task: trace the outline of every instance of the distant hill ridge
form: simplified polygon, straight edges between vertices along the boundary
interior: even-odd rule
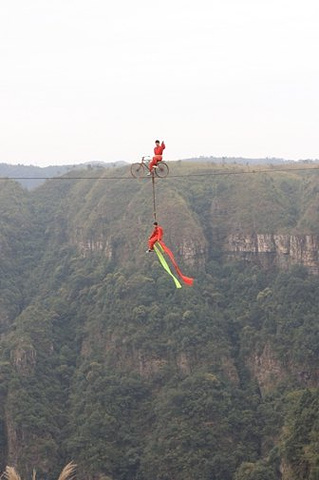
[[[319,159],[305,159],[295,160],[279,158],[274,157],[258,158],[232,157],[229,157],[199,156],[201,157],[187,158],[182,161],[199,162],[211,162],[219,164],[229,164],[252,165],[276,165],[293,163],[308,164],[319,164]]]
[[[41,167],[33,165],[25,165],[21,164],[13,165],[5,163],[0,163],[0,178],[3,177],[17,180],[24,188],[31,189],[35,188],[43,183],[47,179],[54,177],[61,176],[73,170],[92,169],[111,168],[115,168],[127,165],[129,163],[124,161],[108,162],[93,161],[79,164],[53,165],[45,167]],[[231,157],[199,156],[199,157],[180,159],[179,161],[185,162],[206,163],[226,164],[251,165],[265,165],[300,164],[319,164],[319,159],[305,159],[296,161],[292,160],[273,157],[259,158]]]
[[[5,163],[0,163],[0,177],[3,177],[17,180],[24,188],[31,189],[35,188],[43,183],[47,179],[54,177],[61,176],[73,170],[81,170],[84,168],[90,169],[111,168],[123,166],[126,162],[119,161],[107,163],[103,162],[94,161],[92,162],[86,162],[81,164],[65,165],[53,165],[45,167],[41,167],[33,165],[25,165],[21,164],[13,165]]]

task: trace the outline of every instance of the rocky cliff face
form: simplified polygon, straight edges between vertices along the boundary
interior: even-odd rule
[[[226,239],[223,248],[225,255],[238,256],[251,261],[255,261],[266,267],[274,265],[284,268],[294,264],[300,264],[306,266],[313,274],[319,274],[319,235],[304,235],[266,234],[252,233],[248,234],[242,233],[230,233]]]
[[[256,233],[230,233],[227,237],[223,245],[222,249],[225,255],[257,263],[266,269],[275,266],[285,269],[294,264],[304,265],[311,273],[319,275],[319,235],[290,235],[286,234]],[[204,238],[197,238],[193,237],[177,239],[175,245],[175,252],[184,260],[185,264],[193,266],[202,266],[205,262],[208,251],[207,243]],[[84,257],[96,252],[103,252],[108,259],[112,259],[115,254],[114,248],[112,244],[112,239],[106,238],[100,235],[96,239],[93,235],[89,238],[74,235],[71,239],[71,243],[77,247]],[[145,239],[145,246],[147,243],[147,236]]]
[[[120,229],[107,234],[91,232],[78,228],[72,230],[67,236],[67,240],[71,245],[75,246],[82,256],[87,257],[96,253],[102,253],[108,260],[126,261],[132,257],[132,249],[144,254],[148,244],[148,237],[151,232],[153,226],[145,232],[145,222],[141,225],[132,223],[130,226],[129,222],[129,234],[119,235]],[[164,241],[173,251],[177,258],[183,259],[184,263],[189,266],[200,267],[204,266],[207,255],[207,242],[198,222],[192,221],[190,229],[188,226],[179,228],[164,220],[163,225],[165,229]]]
[[[81,254],[82,256],[87,256],[93,253],[99,252],[103,252],[105,256],[110,260],[113,256],[113,250],[112,245],[110,239],[106,238],[105,236],[101,235],[85,237],[85,235],[77,235],[75,234],[71,236],[70,241],[71,244],[76,246]]]
[[[319,384],[319,369],[306,367],[303,369],[295,365],[291,362],[284,364],[277,356],[270,343],[266,343],[261,352],[254,351],[247,360],[247,365],[253,377],[257,381],[260,391],[260,392],[263,397],[275,389],[279,383],[289,378],[292,379],[302,387],[307,388],[317,388]]]

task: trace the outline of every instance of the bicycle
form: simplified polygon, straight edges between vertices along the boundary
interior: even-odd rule
[[[137,178],[141,178],[145,177],[150,170],[149,165],[152,157],[147,156],[143,156],[140,163],[132,163],[130,170],[133,177]],[[169,168],[166,162],[162,161],[158,161],[156,169],[154,165],[151,176],[155,175],[160,178],[166,178],[169,172]]]

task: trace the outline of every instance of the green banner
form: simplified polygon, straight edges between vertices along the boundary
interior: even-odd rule
[[[161,264],[167,273],[173,278],[176,288],[182,288],[182,286],[178,280],[172,273],[162,253],[155,243],[154,248],[154,249],[158,257]],[[160,248],[162,248],[161,245]]]

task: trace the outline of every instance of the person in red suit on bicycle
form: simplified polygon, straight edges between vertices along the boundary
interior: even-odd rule
[[[149,248],[147,251],[148,254],[154,250],[154,244],[158,241],[162,240],[163,236],[163,229],[156,221],[153,223],[154,227],[153,231],[149,238],[148,242]]]
[[[154,156],[151,161],[149,167],[150,171],[148,175],[150,175],[151,174],[154,167],[156,168],[158,162],[162,161],[162,157],[163,151],[165,148],[165,144],[163,140],[161,144],[159,140],[155,140]]]

